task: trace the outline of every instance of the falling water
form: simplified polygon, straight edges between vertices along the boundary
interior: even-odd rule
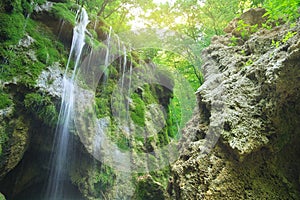
[[[121,88],[123,91],[124,85],[124,81],[126,68],[127,60],[127,53],[126,48],[127,47],[123,46],[123,55],[124,53],[123,65],[122,76],[121,83]]]
[[[127,104],[126,113],[126,120],[129,124],[130,123],[129,118],[129,103],[130,105],[129,101],[131,93],[131,89],[132,73],[132,69],[133,65],[132,60],[132,55],[131,57],[129,71],[129,76],[128,91],[128,98],[127,102],[126,106]],[[131,52],[131,47],[130,50]],[[130,124],[129,125],[130,127]]]
[[[120,55],[121,53],[121,48],[120,39],[118,35],[116,35],[117,38],[118,50],[117,54]],[[120,58],[119,65],[119,74],[121,72],[122,64],[121,60]]]
[[[104,68],[104,84],[107,80],[107,77],[109,77],[109,70],[108,66],[110,61],[109,57],[110,59],[110,43],[111,39],[112,27],[110,27],[108,36],[107,41],[107,48],[105,57]]]
[[[85,44],[84,40],[85,36],[86,27],[89,22],[87,12],[82,8],[77,12],[76,19],[76,26],[74,26],[72,43],[68,61],[63,79],[63,89],[61,107],[59,115],[59,124],[56,129],[54,142],[53,149],[53,154],[51,160],[51,168],[49,180],[46,195],[46,199],[57,200],[64,199],[65,191],[64,185],[66,180],[67,159],[67,155],[69,151],[70,140],[70,127],[72,124],[73,119],[74,97],[74,92],[75,82],[74,82],[82,51]],[[69,68],[70,62],[73,58],[75,60],[74,69],[71,78],[68,77],[67,74]]]

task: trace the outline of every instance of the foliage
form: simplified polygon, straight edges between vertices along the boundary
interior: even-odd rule
[[[249,38],[250,34],[254,34],[253,33],[257,32],[258,28],[258,24],[252,25],[250,25],[246,23],[243,20],[239,20],[237,25],[237,29],[236,29],[240,34],[242,38],[242,39],[247,40]]]
[[[190,63],[187,58],[181,56],[173,52],[165,51],[161,50],[163,51],[158,51],[158,52],[153,58],[154,63],[161,67],[162,68],[166,68],[166,70],[170,70],[173,73],[178,73],[182,75],[185,78],[195,91],[196,91],[203,82],[203,78],[202,73],[201,73],[199,68],[198,67]]]
[[[22,37],[24,33],[24,29],[25,19],[23,15],[19,13],[9,14],[4,13],[0,13],[0,22],[1,20],[0,27],[0,42],[7,45],[16,44]]]
[[[54,62],[61,60],[64,62],[64,50],[62,44],[55,40],[52,34],[50,34],[46,28],[30,19],[27,19],[26,26],[24,26],[25,20],[21,14],[0,14],[3,20],[0,26],[5,25],[5,27],[1,28],[1,34],[7,34],[10,36],[1,37],[3,41],[0,45],[0,78],[5,81],[9,81],[14,78],[28,87],[32,87],[35,83],[39,75],[46,65],[44,64],[50,65]],[[22,47],[18,45],[19,41],[27,31],[29,36],[33,38],[33,43],[28,47]],[[16,21],[14,23],[10,20]]]
[[[108,166],[102,165],[100,171],[94,171],[94,175],[92,176],[94,184],[94,187],[97,188],[102,189],[100,190],[105,191],[109,188],[113,186],[114,182],[114,173],[112,169]]]
[[[130,8],[139,7],[141,7],[148,4],[143,1],[139,0],[140,1],[130,0],[86,0],[88,1],[84,1],[84,3],[86,7],[90,17],[93,21],[97,21],[101,19],[105,20],[109,25],[113,27],[114,31],[119,33],[129,31],[130,27],[127,22],[131,19],[134,14],[130,12]]]
[[[238,43],[238,38],[233,35],[230,39],[231,43],[230,41],[229,46],[236,46]]]
[[[134,123],[142,127],[145,125],[145,104],[143,100],[141,98],[137,93],[133,93],[131,96],[133,102],[133,106],[131,108],[130,116]]]
[[[115,83],[116,85],[116,80],[112,79],[113,78],[108,78],[107,83],[99,85],[96,91],[95,103],[96,103],[95,107],[97,116],[99,118],[105,117],[111,115],[110,97],[114,89]]]
[[[298,0],[265,0],[263,7],[267,10],[265,16],[268,16],[269,20],[272,21],[279,22],[279,20],[283,20],[285,22],[291,22],[298,18],[299,17],[299,13],[297,11],[299,7],[300,3],[300,1]]]
[[[297,32],[292,32],[288,31],[282,39],[282,40],[275,41],[273,38],[271,45],[272,46],[276,48],[277,48],[281,45],[279,44],[285,44],[290,38],[294,37],[295,34],[297,34]]]
[[[290,32],[289,30],[282,40],[283,43],[286,43],[290,38],[294,37],[295,34],[296,36],[297,32]]]
[[[142,177],[139,177],[137,181],[136,190],[134,195],[134,199],[139,200],[150,199],[161,200],[165,199],[164,197],[163,190],[162,186],[153,180],[151,176],[146,174]]]
[[[252,59],[248,59],[245,64],[245,66],[249,66],[253,64],[253,60]]]
[[[44,123],[51,126],[56,124],[57,123],[58,115],[56,108],[54,104],[48,96],[44,96],[38,93],[28,93],[30,94],[26,94],[24,101],[25,108],[31,113],[35,115],[35,117],[36,117]]]
[[[0,90],[0,109],[3,109],[7,107],[12,104],[12,101],[9,97],[9,95]]]
[[[181,127],[180,126],[181,115],[182,115],[181,111],[180,104],[178,97],[177,98],[176,96],[171,99],[168,109],[168,120],[167,118],[168,135],[172,138],[176,138],[174,137],[178,136],[178,131],[179,131]]]

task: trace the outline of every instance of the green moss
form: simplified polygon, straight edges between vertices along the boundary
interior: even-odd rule
[[[55,4],[54,4],[51,10],[51,13],[55,15],[54,16],[60,19],[65,19],[63,20],[67,21],[73,25],[75,25],[75,14],[76,13],[72,12],[72,8],[73,9],[75,5],[70,3],[66,4],[67,3],[57,3]]]
[[[9,98],[8,94],[5,93],[0,90],[0,109],[6,108],[7,107],[12,104],[12,100]]]
[[[98,118],[106,117],[107,116],[111,116],[111,112],[110,108],[111,108],[110,102],[110,98],[112,93],[113,92],[116,80],[114,79],[109,78],[106,84],[101,84],[98,89],[97,87],[95,102],[97,104],[95,105],[96,109],[96,113]]]
[[[148,104],[157,103],[158,102],[155,91],[155,88],[151,88],[149,84],[145,84],[147,85],[144,85],[143,90],[142,97],[143,95],[143,101],[146,103],[144,104]]]
[[[166,188],[169,182],[169,177],[171,172],[170,171],[170,166],[167,166],[159,170],[150,172],[151,175],[154,181],[155,180],[157,182],[161,183],[164,187],[165,188]]]
[[[65,61],[65,52],[63,48],[62,44],[56,41],[54,37],[49,31],[49,30],[40,24],[28,18],[26,29],[27,34],[32,37],[34,41],[28,48],[24,48],[16,46],[11,44],[16,44],[21,39],[22,35],[20,32],[21,29],[17,31],[16,25],[12,24],[7,24],[6,31],[2,32],[2,34],[7,34],[14,35],[13,32],[18,31],[16,34],[18,36],[11,36],[3,38],[1,37],[4,42],[0,46],[0,68],[2,72],[0,75],[0,79],[6,81],[12,81],[10,80],[15,79],[19,82],[29,87],[34,86],[37,79],[41,72],[46,66],[45,64],[49,65],[54,62]],[[22,30],[24,28],[22,24]],[[6,32],[10,31],[10,33]]]
[[[144,199],[151,200],[163,200],[165,199],[164,192],[164,188],[158,183],[154,181],[150,175],[144,175],[143,177],[139,177],[137,181],[136,190],[133,199],[140,200],[146,200]]]
[[[96,171],[93,177],[93,181],[95,185],[95,188],[99,189],[100,188],[104,191],[113,186],[114,182],[114,174],[113,169],[107,166],[102,165],[100,171]]]
[[[17,44],[24,34],[24,29],[25,19],[23,15],[19,13],[15,13],[11,14],[0,13],[0,22],[1,20],[0,27],[0,41],[2,44],[8,45]]]
[[[142,100],[138,94],[134,93],[131,97],[134,105],[130,111],[130,116],[134,123],[140,126],[145,126],[145,104],[143,100]]]
[[[112,168],[110,167],[91,160],[88,160],[89,156],[85,155],[80,158],[76,161],[78,162],[73,164],[70,173],[71,180],[73,184],[77,185],[83,195],[89,199],[98,199],[108,190],[114,185],[115,178],[115,174]]]
[[[48,96],[42,96],[41,94],[37,93],[30,93],[25,96],[24,103],[29,112],[33,114],[40,120],[44,123],[48,125],[54,125],[57,123],[58,115],[56,108],[54,104]]]
[[[168,131],[165,127],[161,132],[158,133],[159,144],[156,145],[161,146],[163,146],[168,144],[170,140],[169,141]]]

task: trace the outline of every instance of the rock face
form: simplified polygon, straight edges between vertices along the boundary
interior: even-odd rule
[[[24,117],[13,118],[13,105],[3,110],[0,110],[0,132],[1,140],[5,140],[0,142],[3,150],[0,155],[1,160],[0,165],[0,179],[2,178],[18,164],[22,158],[24,153],[27,149],[29,141],[28,121],[23,118]]]
[[[202,56],[204,61],[203,70],[206,82],[197,90],[198,110],[184,131],[185,147],[179,160],[172,165],[173,181],[169,184],[174,189],[169,191],[172,198],[181,199],[300,199],[300,194],[299,190],[300,186],[299,176],[300,172],[299,144],[300,140],[300,95],[299,91],[300,85],[300,37],[299,33],[300,21],[292,28],[288,25],[276,27],[271,30],[262,29],[246,38],[239,38],[241,42],[232,44],[233,32],[223,36],[215,37],[211,45],[205,49]]]

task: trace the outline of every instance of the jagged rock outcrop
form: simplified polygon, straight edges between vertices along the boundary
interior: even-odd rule
[[[300,183],[299,179],[300,171],[299,145],[300,139],[300,95],[299,91],[300,85],[300,37],[299,33],[300,23],[299,20],[292,29],[289,24],[276,27],[270,30],[261,29],[245,38],[239,38],[241,42],[232,44],[233,33],[229,33],[224,36],[219,36],[214,38],[211,45],[203,51],[203,71],[205,78],[205,83],[197,90],[198,106],[197,111],[183,132],[186,140],[180,159],[172,165],[173,180],[170,184],[174,190],[169,192],[173,199],[291,199],[300,199]]]

